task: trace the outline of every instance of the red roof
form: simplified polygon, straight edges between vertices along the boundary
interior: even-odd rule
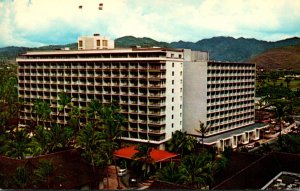
[[[162,150],[152,149],[150,153],[151,158],[156,162],[160,162],[177,156],[180,154],[173,153],[167,152],[169,151]],[[139,151],[134,149],[136,149],[136,146],[131,146],[129,147],[122,148],[116,151],[115,150],[114,156],[122,158],[132,159],[132,156]]]

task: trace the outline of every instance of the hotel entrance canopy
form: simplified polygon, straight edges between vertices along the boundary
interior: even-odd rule
[[[179,156],[179,154],[173,153],[167,152],[169,151],[162,150],[152,149],[150,153],[151,158],[152,158],[155,163],[160,162],[167,161],[165,160],[171,159],[177,156]],[[122,148],[116,151],[115,150],[114,156],[121,158],[129,159],[133,160],[132,158],[138,151],[137,149],[136,151],[136,146],[132,146],[128,147]]]

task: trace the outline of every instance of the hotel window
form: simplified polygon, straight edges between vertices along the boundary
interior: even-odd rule
[[[174,102],[174,97],[172,97],[172,102]]]
[[[102,42],[103,46],[108,46],[108,41],[107,40],[103,40]]]
[[[174,71],[172,71],[172,76],[174,76]]]
[[[100,46],[100,40],[97,40],[97,46]]]
[[[172,123],[172,128],[174,128],[174,123]]]
[[[174,63],[172,63],[172,67],[174,67]]]
[[[79,47],[82,47],[83,45],[83,41],[81,40],[79,40]]]
[[[174,115],[172,115],[172,119],[174,119]]]
[[[172,89],[172,93],[174,93],[174,89]]]
[[[172,106],[172,112],[174,110],[174,106]]]
[[[172,80],[172,85],[174,85],[174,80]]]

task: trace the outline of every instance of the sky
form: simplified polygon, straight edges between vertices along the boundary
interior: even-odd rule
[[[242,37],[247,38],[255,38],[259,40],[275,41],[293,37],[300,37],[300,0],[0,0],[0,47],[11,46],[19,46],[34,47],[46,45],[76,43],[79,36],[90,36],[96,33],[106,36],[113,39],[129,35],[137,37],[148,37],[158,41],[171,42],[180,40],[194,42],[216,36],[230,36],[236,38]],[[99,11],[99,4],[103,3],[103,9]]]

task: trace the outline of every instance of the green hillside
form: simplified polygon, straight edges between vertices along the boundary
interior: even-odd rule
[[[271,70],[280,70],[278,69],[285,70],[300,70],[300,46],[287,46],[285,47],[270,49],[257,56],[248,60],[251,62],[256,63],[258,68],[261,68],[268,71]]]

